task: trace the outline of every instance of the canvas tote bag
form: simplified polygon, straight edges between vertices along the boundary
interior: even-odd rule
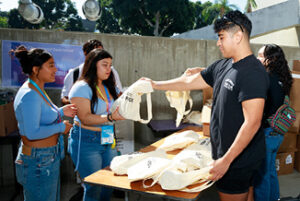
[[[182,118],[190,112],[193,104],[193,102],[190,96],[190,91],[165,91],[166,97],[170,103],[170,106],[176,109],[177,113],[176,122],[176,127],[178,127],[180,125]],[[186,105],[188,101],[189,103],[189,108],[190,109],[186,110]]]
[[[120,115],[127,119],[138,121],[142,123],[146,124],[151,120],[152,116],[152,112],[151,93],[154,91],[150,82],[145,80],[139,80],[134,83],[116,100],[112,106],[111,111],[112,112],[114,112],[119,105],[119,111]],[[140,112],[141,95],[146,94],[147,108],[148,118],[147,120],[141,119]]]
[[[153,181],[150,185],[146,185],[145,182],[148,179],[144,179],[143,183],[144,189],[152,186],[158,182],[164,190],[178,190],[188,192],[198,192],[203,190],[211,186],[214,182],[208,180],[210,175],[209,173],[213,160],[211,156],[211,148],[210,139],[206,138],[202,138],[196,143],[194,143],[183,150],[173,158],[170,164],[163,170],[158,174],[156,174],[149,178],[153,179]],[[193,184],[201,184],[193,188],[187,187]]]
[[[211,186],[214,182],[208,180],[209,176],[210,176],[209,172],[213,161],[211,154],[211,147],[210,140],[207,138],[201,139],[196,143],[189,146],[174,157],[172,161],[173,162],[170,168],[164,170],[159,177],[158,181],[162,188],[166,190],[178,190],[188,192],[198,192],[203,190]],[[192,188],[188,188],[189,185],[202,183],[201,185]],[[186,169],[184,169],[182,164],[186,164]]]
[[[170,136],[166,137],[162,145],[159,146],[160,149],[164,149],[166,151],[171,151],[176,149],[180,149],[184,148],[193,143],[197,142],[201,136],[194,131],[190,130],[189,130],[176,134],[174,134]]]
[[[112,161],[111,160],[110,168],[115,174],[119,175],[123,175],[128,174],[128,169],[144,159],[150,157],[157,157],[166,158],[167,156],[165,151],[160,149],[157,149],[157,150],[145,153],[142,153],[142,152],[130,154],[122,155],[114,157]]]

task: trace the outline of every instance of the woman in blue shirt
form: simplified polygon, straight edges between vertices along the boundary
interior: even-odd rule
[[[40,49],[32,49],[28,52],[24,46],[20,46],[14,52],[16,57],[19,59],[23,72],[29,76],[29,79],[21,86],[16,95],[14,102],[14,108],[21,137],[21,143],[17,158],[15,162],[17,179],[19,183],[23,186],[24,198],[25,201],[39,200],[48,201],[58,201],[60,194],[60,161],[63,156],[63,142],[61,133],[67,134],[72,126],[68,121],[61,121],[62,116],[74,117],[77,111],[74,105],[67,105],[61,108],[57,108],[49,98],[44,90],[44,83],[55,82],[55,74],[57,70],[52,55],[47,51]]]
[[[266,148],[266,157],[258,173],[255,178],[254,185],[254,201],[271,201],[278,200],[280,195],[279,190],[279,186],[276,169],[275,162],[276,158],[276,154],[282,141],[284,136],[274,131],[267,122],[267,118],[274,114],[280,106],[284,103],[284,99],[286,95],[289,95],[293,80],[291,74],[288,64],[283,51],[278,45],[272,44],[267,44],[260,49],[258,53],[258,58],[265,67],[268,73],[270,81],[270,86],[268,90],[267,98],[264,110],[263,122],[262,123],[264,128]]]
[[[118,109],[112,113],[110,113],[110,108],[120,92],[116,86],[113,73],[111,73],[112,57],[107,51],[100,49],[95,49],[87,55],[84,65],[82,75],[78,81],[73,86],[69,94],[70,101],[76,105],[78,109],[77,115],[74,119],[74,125],[70,132],[69,143],[69,151],[76,168],[79,172],[80,177],[83,178],[109,165],[113,157],[117,155],[117,152],[115,148],[114,129],[113,121],[121,120],[125,119],[118,113]],[[94,186],[84,184],[84,200],[87,201],[103,201],[110,200],[111,190],[106,188],[101,188]]]

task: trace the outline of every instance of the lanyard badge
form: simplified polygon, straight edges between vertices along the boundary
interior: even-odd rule
[[[101,127],[101,145],[113,144],[114,142],[114,126],[112,125],[104,125],[102,126]]]
[[[104,125],[102,126],[101,127],[101,145],[115,144],[114,143],[114,126],[112,125]],[[109,110],[111,106],[111,101],[109,95],[108,89],[104,86],[104,87],[106,94],[106,100],[103,94],[101,92],[98,86],[96,84],[96,88],[98,92],[102,99],[106,102],[106,106],[107,114],[109,114]]]

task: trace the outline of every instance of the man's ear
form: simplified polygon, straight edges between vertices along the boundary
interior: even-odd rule
[[[238,44],[240,44],[244,37],[244,35],[242,31],[238,31],[234,34],[235,42]]]

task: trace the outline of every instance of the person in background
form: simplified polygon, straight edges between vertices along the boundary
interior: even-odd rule
[[[254,183],[254,201],[274,201],[279,199],[279,186],[275,162],[278,149],[283,140],[284,136],[274,131],[267,122],[267,118],[276,113],[277,109],[284,103],[284,99],[286,95],[289,95],[293,80],[291,74],[285,55],[283,51],[278,45],[272,44],[267,44],[260,48],[258,52],[258,58],[264,66],[269,76],[270,81],[270,85],[264,110],[263,122],[262,122],[264,130],[266,145],[266,157],[259,170]]]
[[[54,82],[57,69],[54,62],[53,56],[48,52],[42,49],[32,49],[28,51],[24,46],[20,46],[14,52],[15,56],[19,59],[23,72],[28,75],[28,80],[21,86],[16,95],[14,102],[14,108],[21,138],[21,143],[15,163],[16,167],[16,174],[18,182],[23,186],[24,198],[25,201],[32,201],[36,200],[43,201],[60,201],[60,162],[64,155],[64,146],[61,133],[67,134],[72,126],[68,121],[62,121],[62,116],[74,117],[78,111],[73,103],[60,108],[53,104],[53,103],[44,90],[44,84]]]
[[[118,120],[123,120],[124,118],[118,113],[118,109],[112,113],[110,113],[110,109],[114,101],[119,96],[120,92],[115,83],[114,75],[111,70],[112,60],[112,56],[106,51],[102,49],[93,49],[86,57],[81,77],[74,85],[69,94],[71,103],[75,104],[78,109],[77,115],[75,117],[73,127],[70,132],[69,143],[69,151],[74,164],[79,173],[80,177],[83,178],[109,165],[113,157],[117,155],[117,150],[115,149],[114,122]],[[84,201],[105,201],[110,200],[112,190],[107,188],[102,188],[95,186],[84,184]]]
[[[162,90],[191,90],[204,89],[210,86],[213,87],[213,102],[210,126],[210,130],[212,149],[212,155],[214,162],[210,171],[211,176],[210,179],[216,182],[216,186],[221,201],[247,201],[249,194],[249,189],[252,184],[255,172],[260,166],[263,160],[265,153],[265,147],[263,131],[261,124],[265,100],[267,96],[267,91],[269,83],[268,76],[262,65],[253,54],[251,50],[249,41],[252,27],[251,21],[245,15],[238,11],[230,11],[221,18],[216,20],[214,24],[214,30],[219,36],[217,44],[224,58],[213,63],[205,69],[198,68],[194,69],[175,79],[164,81],[154,81],[148,78],[141,78],[152,82],[153,89]],[[199,73],[191,74],[193,72],[202,71]]]
[[[69,93],[72,86],[77,80],[81,76],[84,63],[83,63],[79,65],[79,66],[69,70],[64,79],[64,85],[61,94],[61,101],[63,105],[71,103],[70,102],[69,97]],[[82,49],[85,56],[91,51],[96,48],[104,49],[102,42],[98,40],[94,39],[95,40],[90,40],[88,41],[84,44]],[[122,90],[122,85],[117,71],[112,67],[112,72],[113,72],[116,83],[116,85],[121,92]]]

